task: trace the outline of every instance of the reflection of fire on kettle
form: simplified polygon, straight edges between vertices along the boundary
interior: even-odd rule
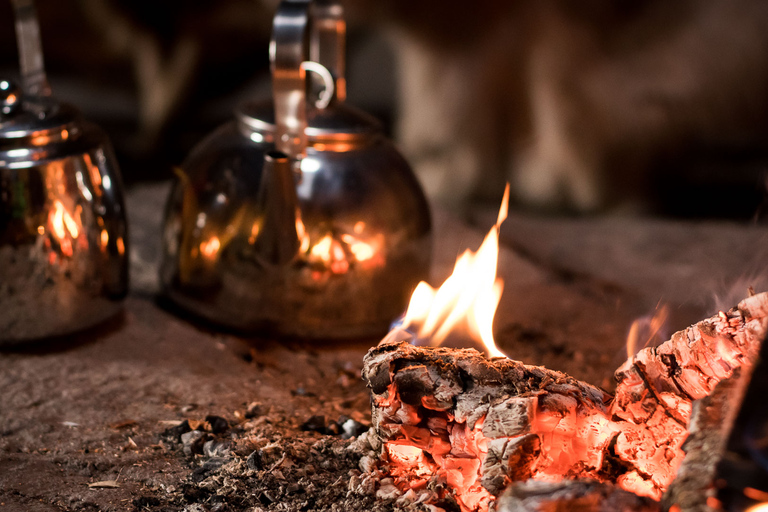
[[[341,7],[333,2],[282,2],[275,17],[270,56],[273,75],[273,102],[246,104],[235,113],[237,118],[222,126],[195,148],[182,166],[167,209],[165,236],[165,258],[161,273],[165,294],[181,307],[218,324],[251,331],[258,330],[311,338],[337,338],[381,334],[403,309],[415,284],[426,276],[430,255],[430,221],[427,203],[409,166],[383,135],[378,121],[345,103],[344,53],[345,27]]]
[[[253,247],[262,247],[253,256],[258,263],[265,267],[289,263],[298,266],[305,266],[315,281],[323,279],[326,274],[345,274],[359,265],[365,268],[381,267],[386,263],[384,236],[380,233],[371,233],[364,221],[358,221],[352,224],[322,222],[307,228],[302,220],[300,209],[296,208],[294,225],[280,223],[280,219],[290,220],[290,215],[270,215],[268,206],[257,209],[242,205],[223,230],[218,225],[207,223],[207,215],[198,213],[194,218],[187,219],[185,225],[191,228],[181,235],[187,240],[179,256],[179,272],[182,280],[191,279],[196,265],[208,266],[215,265],[222,251],[235,239],[247,237],[248,244]],[[195,215],[194,211],[198,208],[194,193],[185,198],[185,206],[195,205],[187,215]],[[270,166],[264,173],[274,173],[274,160],[268,156]],[[274,233],[288,234],[287,242],[284,235],[275,238]],[[181,181],[185,179],[182,171],[178,170]],[[217,201],[225,201],[224,195],[217,197]],[[200,230],[198,223],[206,226]],[[249,220],[255,215],[255,220]]]

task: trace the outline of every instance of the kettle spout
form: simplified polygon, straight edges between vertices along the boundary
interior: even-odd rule
[[[261,260],[272,265],[282,265],[293,261],[299,251],[300,243],[296,224],[298,208],[298,202],[292,166],[292,162],[285,153],[277,151],[271,151],[265,155],[258,198],[258,210],[262,216],[257,236],[254,245],[254,249]]]

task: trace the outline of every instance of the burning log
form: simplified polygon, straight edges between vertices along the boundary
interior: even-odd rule
[[[531,480],[511,486],[500,498],[496,507],[496,512],[567,512],[577,510],[581,512],[660,512],[661,508],[659,503],[623,490],[613,485],[589,480],[567,480],[560,482],[545,482]]]
[[[363,376],[373,394],[373,433],[380,439],[382,469],[402,492],[427,490],[442,499],[454,500],[463,511],[487,510],[489,503],[514,481],[530,479],[552,481],[584,477],[618,484],[622,489],[658,500],[674,478],[684,455],[682,444],[686,440],[693,401],[707,397],[717,384],[743,365],[751,364],[768,327],[768,293],[748,298],[727,313],[722,313],[677,333],[660,346],[643,350],[616,371],[618,385],[614,399],[600,389],[578,381],[562,373],[502,358],[488,359],[475,350],[412,346],[413,334],[396,328],[378,347],[371,349],[365,358]]]
[[[614,375],[618,383],[611,411],[612,418],[621,428],[613,440],[614,454],[628,466],[628,471],[619,477],[618,482],[623,488],[659,499],[675,476],[684,456],[682,445],[687,437],[693,402],[708,396],[721,381],[731,377],[734,371],[740,367],[753,364],[768,329],[768,292],[746,298],[736,307],[674,334],[670,340],[657,347],[644,349],[621,366]]]
[[[662,500],[667,510],[676,505],[680,511],[712,510],[708,505],[717,492],[713,485],[717,477],[717,468],[723,457],[727,441],[732,429],[734,417],[739,408],[743,391],[749,376],[745,376],[744,368],[735,371],[733,376],[719,383],[710,395],[694,402],[688,429],[688,436],[683,445],[685,457],[678,469],[677,474]]]
[[[492,499],[512,482],[536,476],[551,477],[597,475],[602,464],[600,453],[589,448],[607,443],[611,432],[599,428],[608,424],[609,395],[599,389],[561,373],[503,358],[488,359],[474,349],[423,348],[395,339],[407,335],[406,331],[395,331],[365,357],[363,376],[372,391],[374,404],[372,418],[374,431],[384,442],[383,457],[396,486],[404,491],[442,487],[442,498],[456,500],[463,510],[485,510]],[[579,457],[578,465],[571,457]]]

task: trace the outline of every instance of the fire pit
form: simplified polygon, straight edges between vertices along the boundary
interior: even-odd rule
[[[372,425],[370,391],[360,377],[364,355],[378,339],[324,346],[268,340],[244,340],[185,322],[155,305],[160,217],[167,187],[140,187],[128,196],[133,247],[131,268],[134,287],[122,318],[100,330],[13,352],[5,350],[0,358],[0,502],[9,510],[165,510],[175,512],[314,510],[361,511],[430,510],[431,504],[414,505],[414,493],[400,491],[394,476],[382,472],[381,452],[370,449],[371,434],[358,434]],[[504,279],[504,294],[498,307],[495,342],[514,359],[569,374],[575,388],[613,396],[612,373],[625,360],[624,339],[631,321],[654,307],[663,288],[679,290],[669,303],[688,306],[669,308],[673,325],[687,325],[708,316],[698,302],[685,302],[682,293],[688,286],[690,297],[711,297],[715,280],[733,284],[748,270],[743,262],[765,259],[762,230],[728,225],[656,225],[643,221],[546,221],[512,216],[500,229],[499,275]],[[660,506],[650,498],[640,498],[609,483],[561,478],[556,483],[538,480],[510,487],[494,502],[496,507],[528,507],[598,503],[610,510]],[[484,235],[439,210],[435,215],[435,283],[449,275],[458,252],[481,245]],[[585,254],[597,251],[617,257],[589,266]],[[627,252],[639,263],[629,272],[612,276],[608,270],[632,264]],[[705,399],[694,404],[691,424],[707,426],[697,411]],[[589,246],[569,245],[573,232],[590,241]],[[698,446],[710,446],[711,436],[700,440],[694,431],[689,438]],[[570,263],[551,256],[565,247],[571,256]],[[653,244],[645,234],[657,229],[664,234]],[[584,404],[599,402],[592,392],[585,395]],[[681,468],[690,468],[690,451]]]
[[[373,428],[364,441],[373,451],[363,466],[388,476],[387,484],[407,502],[457,507],[466,512],[485,512],[498,495],[514,482],[533,480],[558,483],[579,478],[611,483],[626,491],[658,501],[669,488],[686,456],[682,446],[688,437],[694,401],[709,397],[720,382],[750,374],[768,327],[768,294],[753,295],[734,308],[689,327],[658,346],[646,348],[628,358],[614,374],[617,385],[614,395],[564,374],[505,358],[495,343],[492,330],[493,316],[501,296],[502,283],[496,276],[500,226],[506,218],[508,187],[497,220],[476,254],[467,251],[458,258],[453,274],[436,290],[422,282],[415,291],[402,323],[410,331],[397,326],[365,359],[363,376],[373,395]],[[439,347],[446,338],[458,332],[458,337],[481,342],[491,359],[474,350]],[[650,322],[653,337],[662,325],[660,317]],[[721,421],[733,421],[722,406]],[[629,334],[633,344],[637,337],[636,323]],[[588,492],[593,495],[606,492],[606,486]]]

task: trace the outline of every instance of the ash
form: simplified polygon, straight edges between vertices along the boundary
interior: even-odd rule
[[[363,475],[359,467],[368,446],[365,442],[366,425],[342,416],[338,420],[324,421],[323,416],[314,416],[304,421],[271,411],[232,427],[222,418],[210,416],[203,421],[184,421],[161,433],[161,442],[188,462],[189,475],[177,486],[169,489],[164,500],[156,499],[151,503],[133,503],[137,510],[150,509],[163,505],[169,510],[189,512],[218,512],[241,510],[250,512],[271,511],[325,511],[340,512],[396,510],[393,499],[383,499],[375,492],[380,486],[378,475]]]

